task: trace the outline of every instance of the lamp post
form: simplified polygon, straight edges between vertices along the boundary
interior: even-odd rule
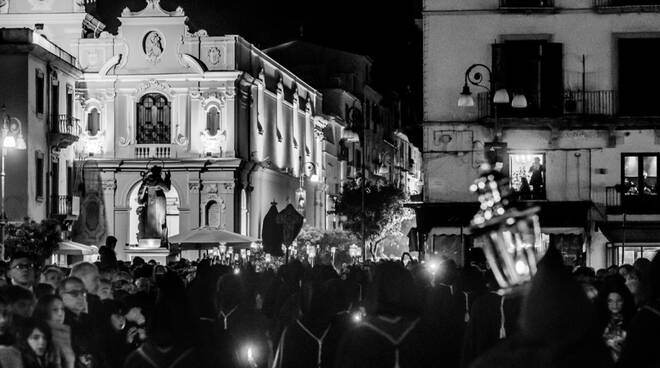
[[[493,93],[492,88],[492,78],[493,74],[490,68],[484,64],[476,63],[467,68],[465,72],[464,85],[458,101],[458,107],[471,107],[475,106],[475,102],[468,84],[478,87],[484,88],[489,94],[489,96],[494,104],[493,111],[495,122],[494,131],[495,129],[494,141],[498,141],[500,137],[501,133],[499,129],[498,113],[497,109],[499,104],[510,104],[514,108],[527,108],[527,102],[526,97],[522,94],[514,94],[511,100],[508,91],[504,88],[500,88]]]
[[[5,233],[7,222],[5,199],[5,159],[8,149],[26,150],[26,143],[22,134],[22,125],[19,119],[15,117],[11,117],[6,111],[6,107],[3,103],[2,108],[2,126],[0,131],[2,146],[0,179],[0,203],[1,207],[0,214],[2,218],[2,231],[1,235],[2,245],[2,252],[1,256],[4,260],[4,249]]]

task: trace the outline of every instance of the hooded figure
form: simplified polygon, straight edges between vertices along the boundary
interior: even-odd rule
[[[476,360],[472,367],[563,367],[612,367],[613,363],[601,338],[594,307],[588,299],[579,283],[573,279],[564,266],[560,253],[551,245],[538,267],[539,271],[532,280],[528,294],[524,296],[519,323],[519,331],[505,342]]]
[[[405,368],[428,367],[434,366],[429,359],[429,344],[426,338],[427,334],[425,325],[420,323],[419,312],[419,303],[417,299],[411,274],[398,262],[385,262],[376,265],[374,279],[369,292],[367,303],[367,316],[357,323],[355,328],[345,333],[337,352],[335,367],[348,368],[356,367],[365,368]]]
[[[633,367],[637,368],[654,367],[660,367],[660,355],[656,352],[660,344],[660,253],[656,253],[649,270],[649,283],[648,287],[650,300],[646,305],[642,306],[632,320],[628,329],[628,332],[619,363],[619,366],[623,368]]]

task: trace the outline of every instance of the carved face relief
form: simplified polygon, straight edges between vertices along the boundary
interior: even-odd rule
[[[143,42],[143,50],[146,55],[148,61],[154,64],[158,63],[164,51],[164,41],[160,34],[156,31],[149,31],[145,36]]]
[[[221,52],[219,48],[217,47],[213,47],[209,49],[208,54],[209,60],[211,64],[216,65],[220,63],[221,57]]]

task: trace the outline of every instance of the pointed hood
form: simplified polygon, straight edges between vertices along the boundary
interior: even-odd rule
[[[523,302],[520,320],[521,333],[526,338],[543,343],[554,344],[558,343],[569,344],[582,340],[595,331],[596,323],[594,307],[587,298],[582,288],[572,277],[564,265],[561,254],[554,246],[550,246],[546,254],[539,263],[538,272],[533,279],[528,293]]]

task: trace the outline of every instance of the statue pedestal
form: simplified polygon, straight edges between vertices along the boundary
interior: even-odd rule
[[[135,257],[140,257],[147,262],[151,260],[155,260],[158,264],[165,265],[170,261],[176,260],[176,255],[171,255],[169,249],[165,248],[157,248],[129,247],[125,247],[125,253],[127,257],[128,261],[132,261]]]
[[[138,242],[138,248],[143,249],[151,249],[160,248],[161,246],[161,239],[156,238],[153,238],[149,239],[140,239]]]

